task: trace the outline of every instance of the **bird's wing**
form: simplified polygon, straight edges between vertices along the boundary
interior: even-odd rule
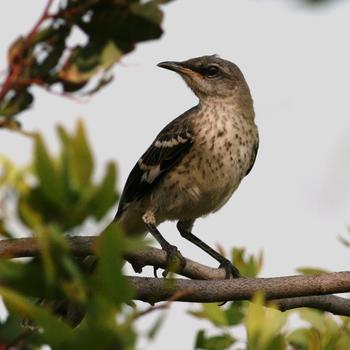
[[[158,135],[151,145],[138,161],[129,175],[122,193],[117,213],[115,219],[119,218],[131,202],[139,200],[148,195],[155,187],[166,173],[172,168],[178,164],[183,157],[190,149],[193,143],[191,125],[187,121],[186,114],[176,119],[165,127]]]
[[[258,137],[254,146],[253,151],[251,158],[250,165],[245,175],[246,177],[249,174],[253,167],[255,162],[259,146],[259,140]]]

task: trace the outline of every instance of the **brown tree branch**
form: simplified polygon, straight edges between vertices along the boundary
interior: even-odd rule
[[[158,279],[142,277],[129,277],[137,292],[137,299],[140,300],[153,303],[169,299],[173,295],[183,290],[191,290],[192,294],[187,294],[177,299],[177,301],[190,302],[217,302],[237,300],[250,300],[257,291],[263,291],[267,300],[274,301],[282,311],[298,307],[312,307],[342,315],[350,316],[350,300],[334,296],[327,294],[348,292],[350,287],[350,272],[338,272],[313,276],[291,276],[271,278],[244,278],[225,280],[218,280],[214,281],[204,280],[175,279],[165,285],[163,279]]]
[[[152,303],[169,300],[174,295],[181,295],[176,301],[195,302],[217,302],[237,300],[250,300],[256,291],[264,291],[267,300],[272,300],[283,311],[300,307],[310,307],[331,312],[338,315],[350,316],[350,300],[328,294],[350,292],[350,272],[339,272],[308,276],[291,276],[271,278],[245,278],[225,280],[225,274],[223,270],[206,266],[186,258],[186,265],[182,272],[177,273],[191,279],[174,279],[165,284],[163,279],[143,277],[128,277],[138,293],[136,299]],[[0,241],[0,258],[13,258],[35,256],[39,254],[38,246],[34,238],[23,238],[19,239],[5,240]],[[162,268],[166,268],[166,255],[162,250],[150,247],[139,251],[131,253],[125,257],[134,267],[141,268],[148,265]],[[93,254],[96,237],[91,236],[87,237],[69,237],[70,248],[73,255],[83,257]]]
[[[275,305],[282,311],[290,310],[295,308],[306,307],[318,309],[324,311],[330,312],[336,315],[350,316],[350,300],[346,298],[341,297],[332,295],[315,295],[317,296],[298,297],[272,300]]]

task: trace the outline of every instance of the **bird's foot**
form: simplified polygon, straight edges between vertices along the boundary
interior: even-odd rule
[[[236,278],[242,277],[241,276],[239,271],[227,258],[220,263],[219,268],[223,268],[225,271],[225,277],[226,279],[230,279],[231,277]]]
[[[172,245],[169,244],[169,245],[162,249],[167,253],[166,260],[166,268],[163,272],[162,275],[165,279],[169,272],[174,272],[183,270],[186,264],[186,260],[182,255],[176,246]],[[158,279],[157,272],[158,267],[154,267],[154,276]]]
[[[231,277],[236,278],[242,277],[241,276],[239,271],[227,258],[220,263],[219,268],[223,268],[225,271],[225,279],[230,279]],[[226,301],[219,303],[218,306],[222,306],[226,304],[228,302]]]

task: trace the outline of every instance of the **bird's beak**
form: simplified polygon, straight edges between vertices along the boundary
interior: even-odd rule
[[[166,61],[158,64],[159,67],[174,71],[181,74],[185,74],[190,75],[194,73],[190,68],[185,66],[183,62],[167,61]]]

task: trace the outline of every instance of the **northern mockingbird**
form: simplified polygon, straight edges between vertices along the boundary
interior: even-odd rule
[[[177,72],[197,96],[200,103],[172,121],[160,132],[151,145],[138,161],[130,173],[123,190],[115,220],[119,221],[127,234],[140,234],[149,231],[167,254],[169,264],[176,256],[184,261],[179,251],[164,238],[157,228],[160,223],[167,220],[177,220],[177,227],[181,235],[202,249],[219,262],[221,268],[225,269],[227,278],[240,276],[237,268],[227,259],[192,234],[192,228],[196,219],[218,210],[227,202],[242,180],[250,171],[254,163],[258,147],[258,132],[254,120],[253,101],[247,84],[239,68],[233,63],[215,55],[195,58],[180,62],[162,62],[157,66]],[[168,273],[165,269],[163,277]]]

